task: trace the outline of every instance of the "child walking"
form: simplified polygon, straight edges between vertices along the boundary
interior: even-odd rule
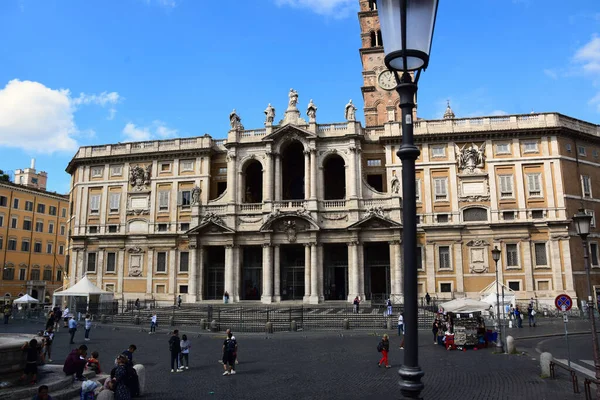
[[[187,335],[184,334],[180,343],[181,351],[181,358],[180,363],[181,367],[179,367],[183,370],[184,369],[189,370],[189,353],[191,345],[190,341],[188,340]]]
[[[384,334],[381,341],[378,346],[378,350],[382,353],[382,357],[379,361],[378,363],[378,367],[381,367],[382,363],[385,364],[386,369],[387,368],[391,368],[391,367],[388,362],[389,342],[389,338],[387,334]]]

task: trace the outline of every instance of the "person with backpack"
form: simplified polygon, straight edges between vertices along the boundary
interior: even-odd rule
[[[180,372],[183,370],[179,368],[178,362],[181,351],[181,342],[179,336],[179,330],[174,330],[172,335],[169,341],[169,347],[171,358],[171,372]]]
[[[384,334],[380,342],[377,347],[378,352],[382,352],[382,357],[379,361],[378,363],[378,367],[381,367],[382,363],[384,363],[386,368],[391,368],[391,364],[390,366],[388,362],[389,344],[389,338],[387,334]]]
[[[236,374],[235,367],[235,361],[237,349],[237,341],[233,337],[232,333],[228,331],[227,338],[223,344],[223,361],[224,371],[223,376],[233,375]]]

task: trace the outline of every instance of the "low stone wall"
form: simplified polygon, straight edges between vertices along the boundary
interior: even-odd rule
[[[9,373],[22,371],[25,366],[25,353],[21,348],[25,342],[29,342],[31,339],[35,339],[41,342],[41,337],[30,334],[19,334],[12,333],[8,334],[0,334],[0,376]]]

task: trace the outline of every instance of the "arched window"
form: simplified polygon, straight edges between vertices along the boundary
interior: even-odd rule
[[[298,200],[305,199],[305,178],[304,174],[305,170],[304,161],[305,161],[304,150],[304,146],[298,141],[294,141],[287,146],[282,152],[282,200]]]
[[[383,44],[382,35],[380,30],[378,30],[377,33],[376,37],[377,39],[377,46],[383,46]]]
[[[464,210],[463,213],[463,221],[466,222],[484,221],[488,221],[488,216],[487,209],[479,207],[472,207],[474,208],[469,208]]]
[[[372,31],[371,30],[370,35],[371,47],[376,47],[377,45],[377,41],[376,32]]]
[[[376,0],[369,0],[369,8],[372,12],[373,11],[377,10],[377,5]]]
[[[245,185],[243,197],[243,203],[262,203],[263,185],[262,166],[260,162],[256,160],[253,160],[248,163],[244,171]]]
[[[323,164],[324,190],[324,200],[337,200],[344,199],[346,194],[345,181],[345,164],[343,158],[338,155],[332,155],[327,158]]]

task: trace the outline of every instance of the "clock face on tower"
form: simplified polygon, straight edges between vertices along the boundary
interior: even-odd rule
[[[394,75],[391,71],[387,70],[385,70],[379,74],[377,81],[379,85],[382,89],[390,91],[391,90],[395,89],[397,85],[396,79]]]

